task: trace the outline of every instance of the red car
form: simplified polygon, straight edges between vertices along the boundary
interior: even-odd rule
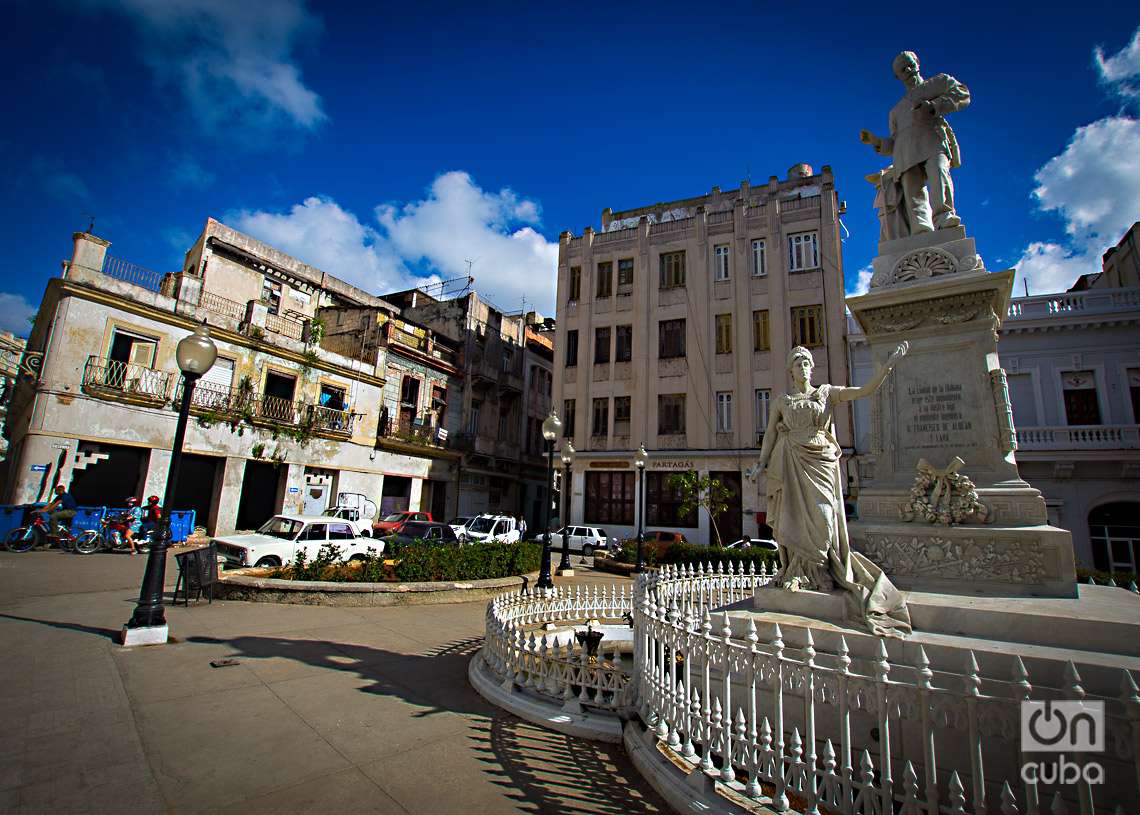
[[[382,519],[373,523],[374,535],[378,536],[400,531],[403,524],[409,521],[420,521],[433,522],[432,513],[421,511],[402,511],[387,515]]]

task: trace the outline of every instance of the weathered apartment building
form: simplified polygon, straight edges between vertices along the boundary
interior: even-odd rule
[[[463,379],[462,390],[454,395],[457,414],[462,417],[451,447],[459,453],[455,514],[468,516],[486,512],[500,512],[525,516],[529,529],[537,530],[543,518],[542,508],[546,495],[546,472],[540,426],[550,411],[553,388],[553,323],[534,312],[510,315],[471,292],[448,299],[435,298],[419,289],[384,296],[401,308],[403,314],[451,342],[458,349]]]
[[[219,350],[218,361],[195,388],[176,505],[196,510],[199,524],[214,532],[257,526],[277,511],[320,512],[343,492],[377,504],[380,509],[429,508],[444,514],[459,476],[446,439],[459,428],[460,413],[446,409],[450,395],[462,390],[455,348],[426,328],[403,319],[397,307],[210,218],[178,273],[160,274],[107,255],[108,240],[77,232],[72,258],[48,285],[28,343],[25,371],[38,366],[38,372],[20,377],[11,398],[5,432],[11,443],[5,492],[9,503],[43,500],[55,483],[66,483],[81,504],[118,506],[127,495],[163,494],[182,380],[174,356],[176,344],[204,319]]]
[[[844,384],[847,376],[843,271],[839,233],[840,206],[831,169],[794,165],[783,180],[773,176],[766,185],[741,184],[740,188],[618,212],[603,210],[600,231],[587,227],[581,236],[562,233],[558,261],[556,359],[553,397],[578,454],[573,470],[570,521],[603,525],[610,534],[633,534],[638,520],[634,450],[644,442],[651,456],[645,474],[645,527],[682,530],[691,541],[716,542],[705,513],[680,515],[678,494],[667,485],[669,475],[687,469],[714,476],[734,490],[729,509],[717,522],[725,543],[744,534],[757,535],[764,520],[764,501],[755,484],[743,480],[743,471],[752,464],[767,423],[770,400],[790,386],[786,360],[793,345],[810,346],[816,361],[816,381]],[[840,444],[851,446],[850,414],[839,416]]]

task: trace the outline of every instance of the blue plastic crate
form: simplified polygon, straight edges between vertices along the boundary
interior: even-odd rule
[[[185,541],[194,532],[196,517],[196,510],[175,510],[170,513],[171,538],[173,543],[179,543]]]
[[[106,507],[78,507],[71,524],[71,528],[73,533],[90,530],[100,530],[101,522],[106,513]]]
[[[0,508],[0,540],[6,539],[11,530],[24,525],[23,519],[25,510],[24,506],[16,505],[2,505]]]

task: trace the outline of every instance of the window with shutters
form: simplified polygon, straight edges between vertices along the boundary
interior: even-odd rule
[[[824,341],[823,332],[822,305],[817,305],[791,308],[791,315],[793,334],[793,344],[810,348],[822,346]]]
[[[685,251],[661,253],[659,260],[660,272],[660,289],[685,286]]]
[[[576,406],[574,399],[564,399],[563,422],[563,437],[573,439],[576,416],[575,408]]]
[[[565,367],[572,367],[577,365],[578,353],[578,330],[567,330],[566,340]]]
[[[594,364],[608,363],[610,359],[611,331],[610,327],[600,327],[595,329]]]
[[[608,412],[609,398],[595,398],[593,401],[593,411],[591,435],[595,437],[604,437],[608,435],[609,428],[608,419]]]
[[[716,429],[718,433],[727,433],[731,432],[733,428],[732,405],[732,392],[726,391],[721,391],[716,393]]]
[[[658,435],[677,435],[685,433],[685,394],[663,394],[658,396]]]
[[[591,524],[633,524],[634,518],[635,486],[635,472],[600,471],[602,472],[585,472],[585,522]]]
[[[568,300],[573,302],[580,300],[581,282],[581,266],[570,266],[569,274]]]
[[[753,311],[753,327],[754,351],[766,351],[770,350],[769,324],[769,311],[766,309]]]
[[[819,268],[818,248],[818,237],[815,231],[788,235],[789,257],[789,271],[798,271]]]
[[[632,287],[633,283],[634,267],[634,261],[632,258],[618,259],[618,272],[617,281],[620,292],[623,287]]]
[[[683,319],[664,320],[659,323],[659,358],[663,359],[681,357],[685,357],[685,320]]]
[[[757,444],[761,444],[769,421],[770,401],[770,389],[757,389],[755,392],[755,421]]]
[[[669,478],[673,473],[650,471],[645,473],[646,526],[693,528],[698,526],[698,516],[695,508],[687,514],[681,514],[680,509],[684,502],[680,487],[670,485]]]
[[[613,262],[604,262],[597,265],[596,296],[599,299],[607,298],[611,296],[612,292],[613,276]]]
[[[765,241],[761,239],[753,240],[751,245],[752,251],[752,276],[757,277],[766,276]]]
[[[717,354],[728,354],[732,353],[732,315],[730,314],[719,314],[715,316],[715,329],[716,333],[715,346],[715,350]]]
[[[1062,373],[1063,394],[1066,416],[1067,425],[1100,425],[1101,421],[1094,371],[1071,371]]]
[[[615,350],[615,362],[627,362],[631,360],[632,354],[632,325],[621,325],[616,327]]]
[[[714,246],[714,280],[719,282],[729,280],[730,276],[730,247],[727,243]]]

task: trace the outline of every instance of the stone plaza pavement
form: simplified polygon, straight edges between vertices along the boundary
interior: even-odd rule
[[[124,650],[114,640],[134,605],[146,558],[104,554],[83,557],[50,551],[0,556],[0,812],[107,813],[205,812],[476,813],[649,813],[670,811],[634,770],[620,747],[581,741],[530,725],[486,703],[467,683],[467,662],[481,642],[485,603],[353,609],[217,601],[167,609],[173,644]],[[613,583],[622,579],[581,569],[569,582]],[[213,668],[210,662],[234,657],[239,664]],[[169,592],[176,572],[172,558],[167,572]]]

